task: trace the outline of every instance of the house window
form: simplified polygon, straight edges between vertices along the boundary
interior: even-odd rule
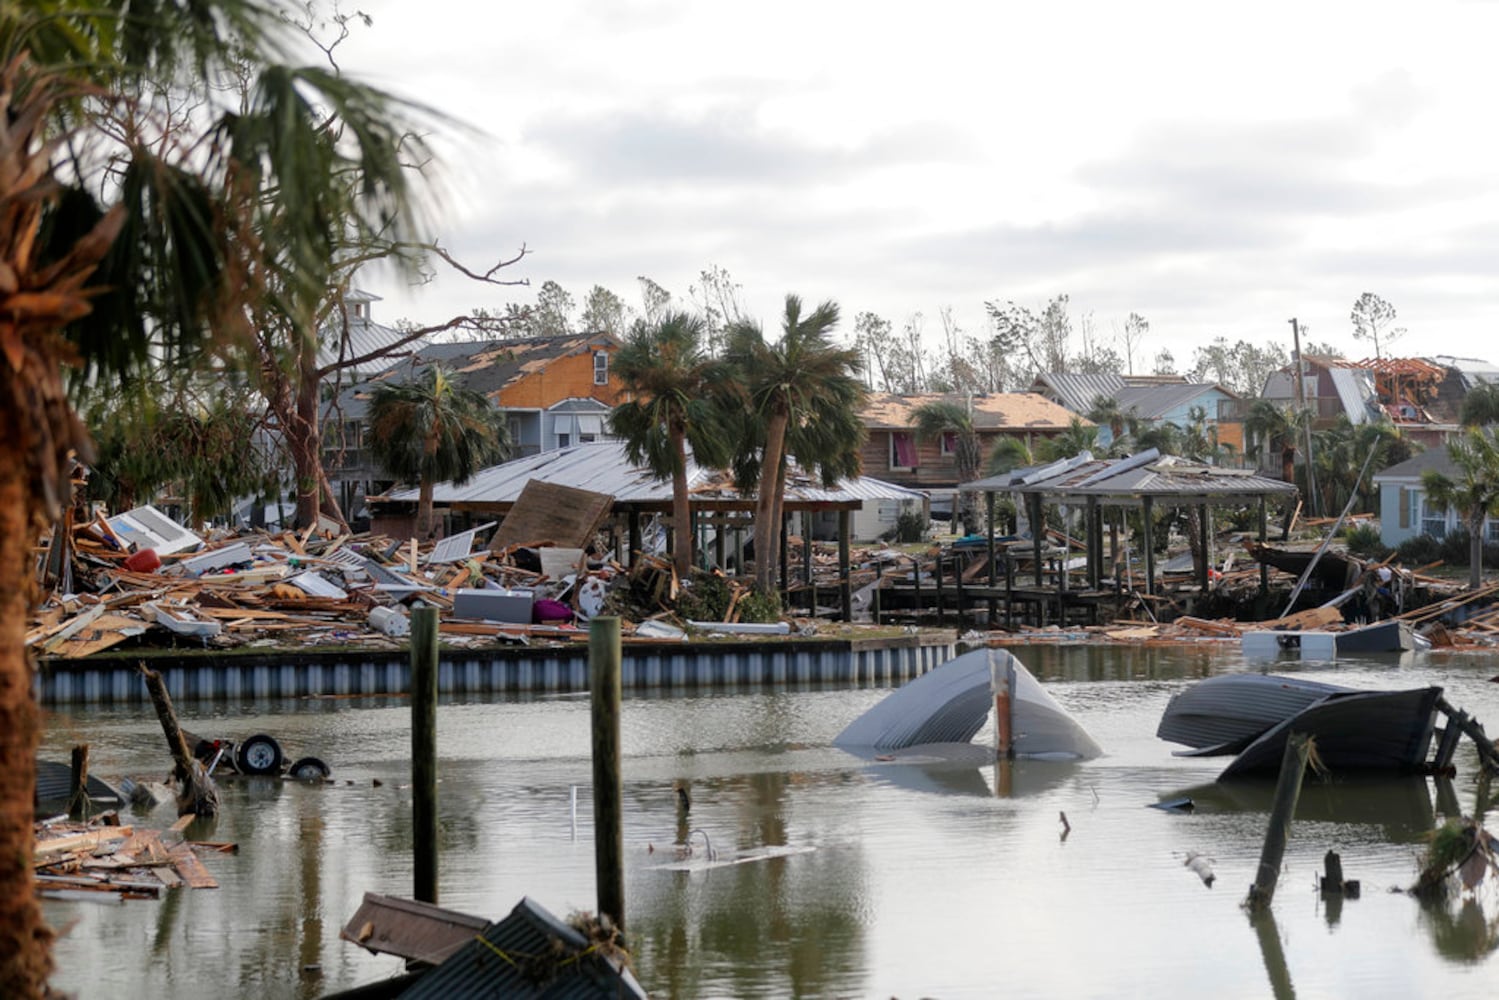
[[[915,469],[917,465],[917,451],[913,434],[907,432],[890,432],[890,445],[889,464],[891,469]]]
[[[1436,511],[1427,498],[1422,496],[1420,502],[1420,510],[1421,514],[1420,523],[1421,532],[1437,539],[1445,538],[1447,527],[1447,516],[1445,511]]]
[[[556,436],[558,449],[564,449],[570,447],[571,441],[571,434],[560,432]]]
[[[1487,544],[1499,544],[1499,518],[1489,518],[1486,522],[1484,532],[1484,539]]]
[[[577,418],[577,443],[590,443],[601,439],[603,432],[603,415],[589,414],[580,414]]]
[[[958,440],[956,432],[945,432],[940,435],[939,451],[942,456],[947,457],[956,455],[958,448]]]
[[[594,371],[593,384],[597,386],[603,386],[608,384],[608,372],[609,356],[606,351],[596,351],[593,356]]]

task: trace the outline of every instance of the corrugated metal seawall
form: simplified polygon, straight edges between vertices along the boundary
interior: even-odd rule
[[[781,685],[902,683],[930,670],[956,655],[953,638],[916,637],[886,641],[758,643],[716,642],[627,646],[624,650],[622,682],[625,690],[694,689],[732,690]],[[406,694],[409,690],[409,653],[312,652],[224,656],[152,657],[149,664],[163,675],[174,700],[232,701],[296,697]],[[585,692],[589,689],[586,647],[446,651],[439,660],[439,692],[444,694]],[[45,706],[134,704],[148,701],[144,683],[135,668],[136,660],[84,660],[44,661],[37,680],[39,700]]]

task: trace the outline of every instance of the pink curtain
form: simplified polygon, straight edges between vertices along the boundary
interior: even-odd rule
[[[893,466],[903,468],[914,468],[917,464],[917,453],[913,434],[901,432],[892,432],[892,449],[894,457]]]

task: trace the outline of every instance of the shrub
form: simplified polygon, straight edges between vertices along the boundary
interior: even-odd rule
[[[1381,541],[1379,529],[1371,525],[1361,524],[1349,528],[1344,535],[1345,544],[1350,553],[1363,558],[1381,559],[1390,551]]]
[[[929,520],[917,509],[907,509],[900,512],[894,527],[882,537],[886,540],[891,540],[901,543],[912,543],[926,540],[930,524]]]
[[[1471,542],[1471,533],[1465,528],[1459,527],[1451,531],[1441,542],[1438,557],[1451,566],[1468,566],[1470,562]],[[1485,543],[1482,548],[1481,563],[1485,568],[1499,568],[1499,546],[1492,543]]]
[[[1396,549],[1396,558],[1400,563],[1410,566],[1428,564],[1442,559],[1442,543],[1429,535],[1421,534],[1401,542]],[[1466,562],[1466,548],[1462,560]]]

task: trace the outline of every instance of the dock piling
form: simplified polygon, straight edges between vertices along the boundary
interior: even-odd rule
[[[414,899],[435,905],[438,901],[438,842],[436,725],[438,645],[438,610],[424,605],[414,609],[411,616],[412,777],[413,799]]]
[[[618,617],[594,617],[589,626],[589,666],[592,712],[592,749],[597,909],[600,915],[609,917],[623,938],[625,932],[622,827],[622,791],[620,713],[622,697],[622,647],[620,621]]]

